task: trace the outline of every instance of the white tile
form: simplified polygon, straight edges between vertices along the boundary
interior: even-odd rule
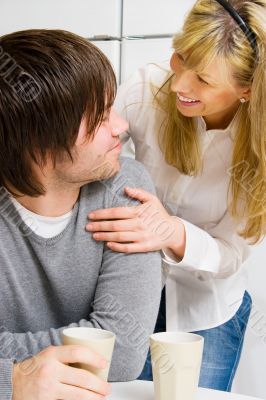
[[[124,0],[123,5],[123,21],[122,36],[151,35],[172,34],[178,31],[182,27],[185,14],[191,9],[195,2],[195,0]]]
[[[121,44],[120,41],[116,40],[106,40],[104,41],[92,41],[92,43],[98,47],[108,58],[110,60],[115,72],[118,84],[120,80],[120,48]]]
[[[53,29],[53,28],[69,30],[85,37],[90,37],[96,35],[107,35],[117,37],[121,36],[121,0],[26,0],[1,0],[0,9],[0,35],[23,29],[42,28]]]
[[[134,71],[148,63],[153,62],[157,63],[162,62],[169,60],[172,53],[172,38],[157,38],[155,39],[141,39],[133,40],[123,39],[122,43],[121,54],[121,80],[122,82],[128,78]]]

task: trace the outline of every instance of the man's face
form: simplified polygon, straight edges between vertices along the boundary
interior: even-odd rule
[[[106,115],[95,133],[94,138],[88,138],[87,125],[86,119],[84,117],[81,122],[77,139],[74,147],[72,151],[73,162],[67,157],[58,161],[54,170],[54,177],[56,182],[74,184],[80,187],[87,183],[109,178],[120,170],[119,156],[122,147],[118,136],[128,129],[128,123],[111,109]]]

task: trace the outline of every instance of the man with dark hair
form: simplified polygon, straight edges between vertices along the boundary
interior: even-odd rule
[[[0,400],[73,400],[77,399],[92,400],[104,398],[110,391],[109,385],[87,371],[73,368],[69,364],[77,362],[86,363],[98,368],[105,367],[106,360],[83,346],[62,346],[60,336],[63,328],[79,326],[110,330],[116,334],[116,342],[110,372],[110,380],[126,381],[137,378],[142,369],[148,349],[148,337],[153,331],[159,306],[161,287],[161,261],[158,252],[130,254],[112,252],[104,243],[95,241],[85,230],[89,212],[96,209],[128,205],[130,200],[124,194],[124,186],[139,186],[149,191],[154,191],[150,178],[141,164],[129,159],[119,159],[121,147],[119,136],[128,126],[112,109],[116,88],[114,73],[106,57],[94,46],[86,40],[69,32],[54,30],[33,30],[13,33],[0,38],[0,269]]]

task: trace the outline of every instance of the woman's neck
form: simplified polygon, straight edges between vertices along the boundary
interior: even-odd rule
[[[237,104],[224,112],[225,111],[207,116],[203,116],[204,120],[206,124],[207,130],[218,129],[216,130],[222,129],[220,130],[226,129],[233,119],[239,107],[239,104]]]

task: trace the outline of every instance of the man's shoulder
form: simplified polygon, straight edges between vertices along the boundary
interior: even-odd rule
[[[122,204],[126,198],[124,191],[125,187],[137,188],[141,188],[151,193],[155,193],[155,189],[150,176],[144,165],[137,161],[133,159],[120,156],[120,169],[118,173],[104,182],[105,188],[108,194],[109,201]]]
[[[92,201],[103,202],[103,207],[107,208],[121,205],[129,205],[129,199],[125,193],[125,187],[137,188],[141,188],[151,193],[155,194],[155,189],[150,176],[143,164],[131,158],[120,156],[120,168],[119,172],[109,179],[93,182],[86,185],[82,188],[82,199]],[[130,205],[138,204],[138,202],[131,199],[130,201]]]
[[[119,156],[121,157],[119,158],[121,167],[119,173],[119,174],[123,174],[136,176],[136,174],[140,174],[139,175],[143,173],[148,174],[148,173],[144,165],[140,162],[132,158],[127,157],[123,156]]]
[[[134,186],[142,184],[147,185],[145,184],[150,184],[151,180],[150,176],[144,165],[140,162],[131,158],[120,156],[120,169],[116,176],[112,177],[112,183],[117,183],[115,182],[124,180],[128,184],[125,186]]]

